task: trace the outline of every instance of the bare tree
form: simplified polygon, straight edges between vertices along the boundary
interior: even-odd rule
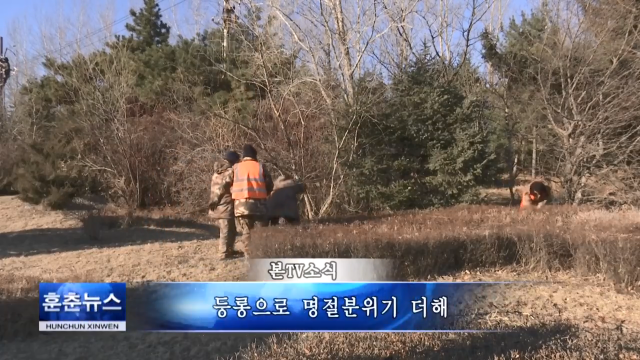
[[[370,56],[372,49],[379,43],[382,36],[391,30],[391,23],[383,24],[384,8],[378,1],[362,0],[346,3],[334,0],[326,0],[316,3],[311,2],[297,7],[289,6],[288,1],[269,2],[269,5],[278,16],[283,23],[296,46],[301,51],[303,59],[319,78],[325,75],[325,71],[329,71],[328,75],[338,74],[340,85],[345,101],[353,104],[354,86],[354,78],[368,70],[370,65],[366,63]]]
[[[487,15],[483,21],[486,30],[490,35],[495,36],[502,30],[505,14],[508,8],[509,0],[493,0],[485,2],[487,8]],[[485,65],[487,73],[487,79],[490,85],[494,85],[496,80],[491,64],[487,62]]]
[[[74,14],[75,21],[69,21],[63,14],[62,22],[67,25],[66,30],[71,30],[72,33],[74,46],[65,50],[73,55],[82,53],[83,47],[83,41],[86,36],[90,34],[90,29],[88,25],[91,21],[91,14],[87,11],[86,2],[77,2],[73,4],[76,10]],[[65,47],[62,44],[66,43],[66,39],[61,39],[61,47]]]
[[[12,65],[16,69],[7,83],[5,88],[7,104],[13,104],[21,86],[29,79],[33,78],[38,75],[38,69],[41,59],[32,48],[30,39],[32,35],[31,30],[26,20],[26,16],[13,19],[8,26],[7,40],[5,44],[10,49],[9,56],[11,57]]]
[[[173,37],[177,35],[178,36],[182,35],[181,27],[179,24],[180,22],[178,14],[178,10],[176,6],[176,0],[172,0],[171,3],[172,9],[172,13],[171,36]],[[198,4],[201,1],[197,1]]]
[[[346,8],[340,2],[326,1],[294,7],[284,1],[270,3],[271,13],[279,18],[293,42],[285,51],[300,56],[288,67],[299,68],[301,62],[306,71],[290,74],[277,73],[284,64],[280,60],[286,55],[280,51],[282,44],[277,43],[258,28],[256,23],[249,26],[260,41],[256,44],[247,40],[253,46],[250,63],[255,64],[253,78],[240,80],[259,86],[267,97],[258,106],[266,112],[256,125],[260,131],[246,125],[242,126],[264,150],[274,165],[282,170],[319,185],[321,196],[313,199],[308,192],[305,196],[309,216],[324,216],[331,210],[344,178],[341,167],[349,139],[357,127],[357,115],[346,119],[340,114],[342,104],[353,104],[355,100],[354,79],[358,71],[364,71],[362,64],[369,48],[378,36],[375,29],[382,10],[377,4],[363,1]],[[320,138],[332,136],[332,148],[328,154],[319,144],[320,140],[309,139],[309,135]],[[309,168],[311,163],[319,164],[329,158],[331,162],[324,167],[328,173],[318,173],[322,166],[313,165],[314,171]],[[267,144],[264,139],[283,139],[278,143]],[[315,141],[319,147],[309,148],[306,144]],[[228,109],[217,116],[229,118]],[[346,19],[359,19],[358,25]],[[316,116],[322,118],[312,121],[307,120]],[[315,132],[310,129],[311,125],[318,127]],[[263,136],[263,132],[269,132],[269,137]]]
[[[113,38],[114,34],[114,27],[115,7],[114,3],[109,1],[106,4],[103,10],[99,12],[98,18],[99,16],[100,31],[109,39]]]
[[[593,185],[601,182],[612,173],[623,172],[637,174],[637,163],[635,157],[640,149],[640,126],[637,121],[640,114],[640,103],[635,96],[639,90],[640,64],[636,49],[640,40],[636,24],[635,8],[632,2],[608,2],[604,5],[589,1],[560,0],[551,4],[548,13],[550,25],[537,57],[540,65],[536,68],[539,90],[535,103],[542,107],[548,127],[557,139],[554,149],[559,165],[558,174],[569,201],[577,204],[594,191]]]
[[[425,0],[421,9],[418,13],[428,32],[428,40],[435,55],[445,63],[463,62],[469,60],[474,47],[478,40],[481,29],[479,25],[491,7],[494,0],[464,0],[460,1],[450,0]]]
[[[417,55],[416,46],[417,41],[416,36],[420,33],[420,29],[416,29],[417,19],[416,11],[421,0],[403,0],[401,1],[384,1],[381,3],[384,15],[379,22],[382,24],[389,24],[391,28],[389,32],[383,35],[379,44],[371,48],[371,56],[389,73],[394,73],[405,68],[409,61]]]
[[[201,33],[205,25],[206,17],[203,6],[203,0],[191,0],[191,13],[194,25],[193,32],[194,30],[194,34]]]

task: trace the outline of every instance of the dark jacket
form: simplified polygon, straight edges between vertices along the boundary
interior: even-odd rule
[[[267,202],[268,214],[269,218],[278,218],[299,219],[300,216],[297,196],[305,191],[305,187],[303,183],[298,183],[293,180],[283,180],[281,176],[274,184],[274,191],[268,199]]]
[[[540,181],[535,181],[530,184],[529,189],[530,194],[534,195],[535,199],[531,200],[538,201],[542,201],[549,200],[551,196],[551,189],[547,185]]]

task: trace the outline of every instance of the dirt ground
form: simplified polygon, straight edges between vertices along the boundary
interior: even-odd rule
[[[348,358],[371,359],[510,359],[525,358],[548,359],[640,359],[640,297],[634,293],[619,293],[605,278],[577,278],[566,273],[532,274],[511,268],[488,270],[475,273],[467,272],[441,278],[445,281],[535,280],[552,281],[552,285],[529,285],[510,288],[507,293],[482,294],[494,310],[478,315],[481,323],[520,329],[513,335],[449,334],[361,334],[233,335],[203,334],[115,333],[42,334],[37,332],[37,282],[42,281],[211,281],[242,281],[247,268],[246,260],[220,261],[216,259],[217,229],[203,223],[161,224],[128,228],[103,229],[99,240],[91,240],[82,229],[82,224],[74,213],[45,211],[39,207],[25,204],[14,197],[0,197],[0,327],[0,359],[184,359],[248,358],[255,359],[300,358],[317,359]]]

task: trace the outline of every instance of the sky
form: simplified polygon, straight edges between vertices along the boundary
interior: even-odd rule
[[[13,1],[3,0],[3,5],[0,9],[0,34],[3,38],[7,56],[10,60],[14,72],[6,86],[7,97],[17,90],[21,84],[33,75],[43,75],[42,63],[46,55],[52,55],[57,58],[69,59],[73,54],[79,51],[86,53],[104,45],[104,41],[116,34],[125,34],[125,24],[131,21],[129,14],[130,8],[139,9],[142,5],[144,0],[19,0]],[[181,34],[190,37],[207,26],[211,27],[211,16],[217,13],[217,1],[207,0],[158,0],[162,11],[163,18],[172,28],[172,37]]]
[[[39,47],[34,44],[41,40],[41,27],[45,24],[56,26],[60,24],[66,25],[70,42],[74,41],[72,36],[77,35],[78,28],[82,26],[88,30],[81,37],[89,38],[97,42],[108,34],[105,27],[111,30],[110,23],[114,32],[123,34],[125,22],[130,21],[129,9],[142,7],[142,0],[19,0],[17,1],[6,1],[0,11],[0,36],[4,37],[5,47],[20,46],[16,33],[32,33],[29,40],[33,48]],[[173,27],[176,34],[183,32],[192,33],[197,27],[196,23],[205,24],[215,12],[215,1],[207,0],[159,0],[165,22],[169,23]],[[193,19],[193,9],[199,7],[200,19]]]
[[[77,50],[85,52],[103,44],[107,37],[116,33],[124,33],[124,25],[129,20],[129,8],[139,8],[142,4],[142,0],[24,0],[4,1],[0,11],[0,34],[4,39],[4,47],[14,50],[7,53],[14,67],[33,71],[32,67],[38,67],[46,51],[53,52],[62,57],[67,57]],[[182,34],[189,37],[211,24],[211,17],[218,13],[222,0],[159,0],[163,15],[163,20],[172,26],[172,35]],[[530,9],[529,0],[509,0],[507,17]],[[299,0],[303,1],[319,1],[317,0]],[[79,33],[79,29],[85,30]]]
[[[12,21],[20,21],[27,20],[35,23],[36,19],[30,15],[56,14],[60,11],[62,6],[62,11],[68,14],[72,13],[75,6],[79,2],[72,0],[21,0],[19,1],[8,1],[4,3],[0,12],[0,32],[5,38]],[[116,10],[115,14],[117,19],[127,14],[128,8],[130,0],[112,0]],[[95,1],[89,0],[86,2],[93,5],[99,3],[102,7],[106,5],[106,1]]]
[[[113,8],[114,20],[127,16],[130,8],[139,8],[142,4],[142,0],[20,0],[18,1],[5,1],[0,12],[0,31],[5,35],[12,20],[18,19],[22,20],[27,19],[29,22],[36,23],[38,15],[44,14],[51,15],[56,15],[62,12],[68,15],[77,13],[84,2],[88,10],[99,11],[106,9]],[[178,0],[160,0],[160,7],[165,10],[163,15],[167,17],[166,13],[171,12],[169,16],[173,15],[173,8],[177,9],[183,15],[192,6],[197,6],[197,3],[213,3],[216,1],[206,0],[199,1],[189,0],[184,1]],[[122,24],[121,29],[125,28]]]

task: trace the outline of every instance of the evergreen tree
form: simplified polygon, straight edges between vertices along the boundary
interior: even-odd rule
[[[528,15],[523,12],[518,23],[512,16],[503,32],[497,36],[484,31],[482,35],[483,57],[501,81],[494,89],[501,99],[497,102],[502,107],[501,122],[503,135],[502,154],[508,167],[508,172],[512,171],[512,162],[518,154],[518,169],[524,169],[529,155],[533,158],[533,142],[535,133],[536,147],[536,169],[545,167],[552,168],[553,164],[543,164],[548,158],[553,160],[554,156],[541,157],[537,151],[544,145],[544,140],[549,141],[553,138],[544,125],[544,115],[539,107],[532,104],[540,91],[539,74],[544,74],[546,65],[542,58],[546,51],[545,46],[552,45],[545,40],[555,29],[548,19],[544,1],[542,6]],[[555,83],[551,82],[548,91],[561,93],[560,76]],[[509,117],[505,117],[507,112]]]
[[[502,35],[502,40],[486,31],[482,33],[483,57],[502,78],[507,79],[507,85],[511,91],[518,87],[535,85],[537,80],[535,68],[538,64],[536,53],[541,51],[541,45],[544,41],[544,37],[547,30],[547,21],[542,11],[532,12],[528,17],[525,13],[521,14],[520,24],[512,17]]]
[[[477,125],[486,113],[482,104],[465,98],[462,91],[450,81],[443,80],[444,65],[429,59],[421,59],[414,62],[409,68],[394,79],[384,110],[377,120],[366,121],[359,130],[362,135],[358,159],[351,165],[356,175],[356,182],[352,192],[372,209],[396,210],[448,205],[463,201],[472,191],[476,184],[475,180],[482,171],[484,164],[492,159],[485,130]]]
[[[138,11],[130,8],[130,14],[134,23],[126,23],[125,28],[131,34],[127,37],[116,35],[116,41],[126,41],[133,51],[144,51],[150,48],[169,44],[170,30],[170,26],[163,21],[160,7],[156,0],[144,0],[143,8]]]
[[[131,9],[130,14],[132,18],[132,22],[126,24],[125,28],[129,32],[129,36],[116,35],[116,41],[107,44],[107,46],[115,56],[129,56],[137,68],[138,78],[137,86],[139,90],[138,101],[142,103],[144,108],[152,109],[159,103],[166,105],[171,105],[170,96],[167,92],[169,84],[177,69],[175,49],[169,42],[170,28],[162,19],[161,10],[156,0],[144,0],[143,6],[140,10]]]

